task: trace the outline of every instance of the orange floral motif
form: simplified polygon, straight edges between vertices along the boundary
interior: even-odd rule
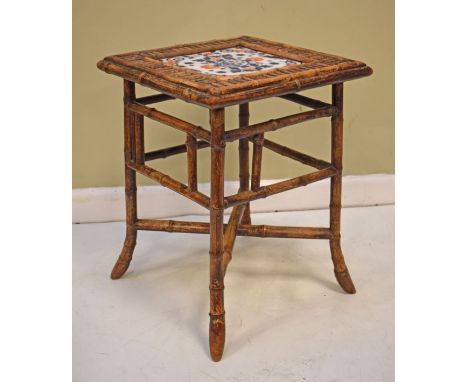
[[[204,65],[200,66],[200,68],[205,69],[215,69],[216,67],[216,65],[210,64],[206,64],[208,65]]]

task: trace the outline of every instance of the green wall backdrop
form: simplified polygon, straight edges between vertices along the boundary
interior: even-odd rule
[[[374,69],[373,76],[345,83],[345,135],[344,174],[394,173],[394,4],[392,0],[331,0],[325,1],[301,0],[280,1],[276,0],[167,0],[74,0],[73,5],[73,187],[123,186],[122,80],[98,70],[95,62],[107,55],[132,51],[241,35],[250,35],[292,44],[364,61]],[[329,159],[329,120],[308,121],[270,134],[271,139],[324,159]],[[254,123],[304,110],[299,106],[280,99],[272,99],[251,103],[251,122]],[[303,166],[266,150],[262,178],[285,178],[306,172]],[[183,143],[185,135],[152,121],[145,120],[147,150]],[[172,101],[159,108],[193,123],[208,127],[208,110],[179,101]],[[185,155],[180,155],[150,164],[180,180],[186,180]],[[227,145],[226,179],[237,179],[237,143]],[[199,150],[199,181],[209,181],[209,150]],[[331,89],[311,89],[301,94],[330,101]],[[229,107],[227,111],[227,129],[237,127],[237,107]],[[151,94],[151,90],[139,87],[136,92],[141,95]],[[140,184],[152,184],[150,180],[139,178]]]

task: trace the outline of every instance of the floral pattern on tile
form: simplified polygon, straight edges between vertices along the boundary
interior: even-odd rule
[[[161,60],[164,62],[193,70],[210,75],[237,75],[282,67],[301,63],[301,62],[276,56],[262,52],[243,47],[230,48],[187,55],[177,56]]]

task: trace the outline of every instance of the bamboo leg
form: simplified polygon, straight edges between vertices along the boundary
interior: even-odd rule
[[[141,117],[140,119],[136,114],[131,112],[124,107],[124,143],[125,167],[125,189],[126,211],[126,238],[122,250],[118,259],[113,268],[111,275],[111,279],[119,279],[127,270],[131,261],[134,249],[136,244],[137,232],[134,226],[137,219],[136,182],[136,174],[134,170],[130,169],[127,165],[129,161],[135,159],[136,155],[135,144],[135,125],[143,122]],[[135,98],[135,86],[133,82],[124,80],[124,106],[130,101]],[[139,126],[138,133],[142,132],[142,126]]]
[[[239,174],[240,184],[239,191],[245,191],[249,190],[249,143],[248,139],[244,138],[239,140]],[[249,103],[239,104],[239,128],[247,127],[249,123]],[[250,209],[250,204],[247,204],[244,212],[242,216],[241,224],[251,224]]]
[[[144,165],[145,161],[144,136],[144,116],[140,115],[134,113],[134,130],[133,128],[134,134],[134,139],[133,148],[135,152],[134,156],[134,160],[136,164],[140,165]]]
[[[330,243],[331,254],[336,278],[339,284],[347,293],[354,294],[356,291],[345,262],[341,248],[340,239],[341,200],[342,178],[343,131],[343,83],[339,83],[332,85],[332,91],[333,105],[337,107],[338,113],[332,117],[332,163],[338,171],[331,179],[330,223],[331,236]]]
[[[188,187],[190,191],[197,191],[198,188],[197,183],[197,140],[193,135],[187,134],[186,142],[187,154],[188,181]]]
[[[252,170],[251,189],[256,190],[260,187],[261,173],[262,153],[264,137],[263,133],[253,136],[253,151],[252,166]]]
[[[222,266],[223,254],[223,223],[224,171],[225,148],[224,135],[224,109],[210,110],[211,138],[211,191],[210,214],[210,310],[209,339],[210,351],[213,361],[219,361],[223,354],[225,339],[224,284],[224,278]]]

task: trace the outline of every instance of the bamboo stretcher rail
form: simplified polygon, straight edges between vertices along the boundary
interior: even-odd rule
[[[154,95],[153,95],[142,97],[135,99],[135,103],[136,102],[143,105],[153,104],[175,99],[176,98],[169,95],[163,94],[156,94]]]
[[[237,229],[239,225],[246,208],[246,204],[245,204],[234,207],[233,209],[224,233],[224,250],[223,254],[222,265],[223,273],[226,274],[227,267],[230,262],[232,258],[232,252],[233,250],[237,232]]]
[[[322,101],[310,98],[302,95],[296,94],[285,94],[287,95],[282,95],[278,97],[307,107],[309,107],[314,109],[328,107],[334,106],[333,105],[326,103]]]
[[[163,186],[168,188],[182,195],[195,202],[208,209],[209,207],[210,199],[205,195],[195,190],[191,191],[187,186],[180,182],[163,173],[144,165],[140,165],[130,161],[127,165],[128,168],[132,169],[137,172],[154,180],[159,183]]]
[[[308,184],[334,176],[338,173],[337,169],[331,166],[311,173],[269,185],[260,187],[256,190],[244,191],[224,198],[225,203],[224,207],[227,208],[262,198],[266,198],[266,197],[302,186],[308,185]]]
[[[248,225],[240,224],[237,228],[237,235],[242,236],[248,236],[265,238],[269,237],[284,238],[309,239],[330,239],[331,232],[329,228],[321,227],[301,227],[262,225]],[[202,222],[177,221],[173,220],[164,220],[138,219],[133,227],[138,230],[171,232],[201,234],[209,234],[211,224]],[[229,224],[224,224],[225,230]]]
[[[145,153],[145,161],[150,161],[152,160],[165,158],[174,155],[180,154],[186,152],[187,148],[186,144],[181,144],[183,145],[178,145]],[[201,141],[197,141],[197,149],[201,149],[211,146],[208,142],[199,140]]]
[[[127,103],[126,107],[131,111],[149,118],[189,134],[205,141],[210,142],[211,138],[211,134],[209,131],[173,116],[156,110],[157,109],[152,108],[133,102]]]
[[[234,141],[242,138],[246,138],[266,132],[272,131],[292,125],[314,119],[333,116],[336,112],[336,108],[333,106],[329,106],[305,112],[299,113],[284,117],[279,118],[237,129],[230,130],[226,132],[225,137],[226,142]]]
[[[328,162],[322,160],[308,155],[287,147],[266,139],[263,140],[263,146],[279,154],[300,162],[306,165],[313,167],[317,169],[323,169],[332,166],[332,164]],[[253,142],[253,137],[248,139]]]

